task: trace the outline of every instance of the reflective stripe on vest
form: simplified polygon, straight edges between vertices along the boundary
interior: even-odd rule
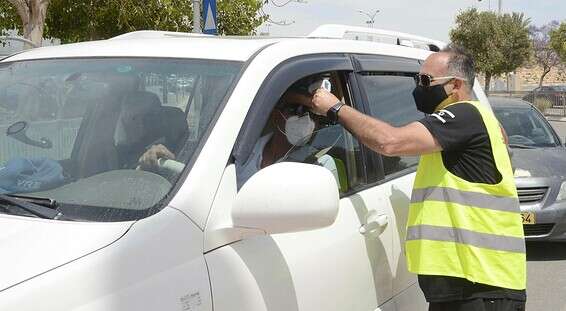
[[[406,241],[423,239],[437,241],[446,241],[472,245],[477,247],[503,251],[510,252],[525,253],[525,243],[523,238],[502,236],[498,235],[474,232],[470,230],[446,227],[423,225],[418,226],[414,226],[407,229]]]
[[[477,102],[468,102],[479,110],[488,133],[496,166],[502,177],[501,182],[494,185],[468,182],[448,171],[444,165],[441,152],[421,156],[411,197],[405,246],[408,270],[414,273],[426,275],[441,275],[464,278],[472,282],[512,289],[526,289],[526,259],[524,238],[518,198],[510,161],[499,124],[492,111]]]
[[[426,201],[435,201],[448,202],[466,205],[499,211],[514,212],[518,213],[521,211],[518,207],[519,202],[517,198],[497,196],[487,194],[460,190],[443,187],[428,187],[430,188],[418,189],[414,189],[412,193],[411,203],[418,203]]]

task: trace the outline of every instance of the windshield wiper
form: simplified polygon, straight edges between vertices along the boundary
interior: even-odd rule
[[[524,149],[536,149],[536,147],[532,146],[525,145],[521,144],[509,144],[509,147],[513,148]]]
[[[50,199],[38,198],[24,197],[22,196],[20,197],[12,195],[0,195],[0,203],[7,203],[14,206],[19,208],[29,213],[38,217],[46,219],[63,220],[71,220],[64,216],[61,212],[57,210],[57,204],[54,200]]]

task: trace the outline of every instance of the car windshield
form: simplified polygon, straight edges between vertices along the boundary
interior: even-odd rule
[[[539,113],[531,108],[501,107],[496,107],[494,111],[497,117],[503,126],[508,136],[510,147],[530,147],[534,148],[545,147],[555,147],[560,145],[552,129]]]
[[[93,58],[87,59],[63,59],[24,61],[0,64],[0,194],[53,199],[68,217],[91,221],[121,221],[145,217],[158,210],[161,202],[173,188],[185,166],[192,158],[214,119],[215,114],[234,83],[242,67],[240,62],[170,59]]]

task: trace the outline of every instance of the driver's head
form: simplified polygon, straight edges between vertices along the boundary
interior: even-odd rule
[[[314,119],[306,106],[300,103],[310,103],[312,96],[292,87],[283,95],[271,115],[271,122],[276,129],[275,135],[284,135],[290,145],[300,146],[305,145],[310,139],[313,133],[318,126],[318,122]]]

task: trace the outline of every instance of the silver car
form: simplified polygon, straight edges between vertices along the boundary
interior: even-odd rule
[[[508,135],[510,151],[521,208],[525,235],[527,240],[566,241],[566,149],[559,137],[543,115],[533,106],[529,103],[519,99],[490,97],[489,100],[495,113]]]

